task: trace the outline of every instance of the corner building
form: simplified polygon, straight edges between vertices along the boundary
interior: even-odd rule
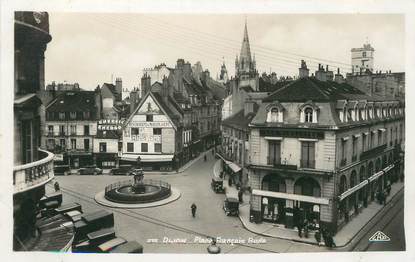
[[[336,232],[370,203],[375,200],[376,193],[384,189],[387,184],[396,182],[403,173],[403,153],[402,146],[404,142],[404,105],[396,99],[386,99],[367,95],[358,89],[344,83],[344,79],[336,75],[335,82],[321,66],[315,76],[310,78],[304,64],[300,70],[300,78],[273,93],[264,99],[250,125],[250,152],[249,179],[252,190],[250,202],[250,211],[251,221],[256,223],[267,222],[282,224],[289,228],[295,227],[296,223],[305,219],[316,220],[318,224]]]

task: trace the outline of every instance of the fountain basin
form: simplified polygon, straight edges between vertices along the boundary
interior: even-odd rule
[[[108,185],[105,189],[105,199],[112,202],[126,204],[134,204],[149,203],[159,201],[168,198],[171,194],[171,188],[170,184],[162,181],[149,179],[144,179],[139,185],[135,184],[133,179],[118,182]]]

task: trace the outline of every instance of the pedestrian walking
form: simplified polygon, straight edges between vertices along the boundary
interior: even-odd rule
[[[307,219],[304,219],[303,225],[304,229],[304,237],[307,238],[308,238],[309,230],[309,225],[310,227],[309,222]]]
[[[195,217],[196,213],[197,207],[195,203],[194,202],[191,206],[191,211],[193,218]]]
[[[315,233],[315,239],[319,246],[320,246],[321,238],[321,232],[319,228]]]
[[[243,190],[242,189],[238,191],[238,199],[240,203],[243,203]]]
[[[207,157],[205,153],[204,158],[205,163],[207,161]]]
[[[332,248],[336,247],[336,245],[333,238],[333,235],[330,231],[328,234],[329,243],[329,247]]]
[[[60,191],[60,186],[58,182],[56,181],[54,184],[54,188],[56,192],[59,191]]]

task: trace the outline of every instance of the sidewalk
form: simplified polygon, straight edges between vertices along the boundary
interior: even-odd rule
[[[244,202],[240,206],[239,212],[240,219],[245,228],[250,231],[261,235],[294,241],[318,245],[317,244],[313,232],[309,232],[309,238],[299,238],[297,229],[289,229],[282,225],[264,222],[259,224],[251,223],[249,220],[249,213],[250,209],[249,202],[249,194],[244,194]],[[350,242],[362,229],[366,225],[382,210],[384,206],[379,204],[375,201],[373,201],[356,216],[351,219],[334,237],[334,241],[339,249],[351,243]],[[392,185],[391,192],[387,199],[387,203],[402,190],[404,186],[403,182],[398,182]],[[235,187],[228,187],[226,182],[225,184],[227,196],[237,197],[237,191]],[[220,173],[218,161],[214,165],[213,175],[217,176]]]
[[[213,149],[210,149],[206,151],[201,153],[200,155],[186,163],[186,164],[179,168],[178,172],[174,171],[145,171],[145,174],[152,175],[164,175],[177,174],[181,173],[185,171],[198,161],[206,154],[208,155],[208,158],[211,157],[211,150]],[[112,169],[103,169],[103,175],[108,175],[110,174]],[[71,174],[78,174],[78,170],[80,169],[71,169]]]

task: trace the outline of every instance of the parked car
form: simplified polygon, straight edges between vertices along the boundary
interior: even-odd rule
[[[239,214],[239,200],[235,198],[229,197],[225,199],[223,206],[224,211],[227,216],[238,216]]]
[[[111,171],[111,174],[114,175],[129,175],[134,168],[132,165],[121,165],[117,168],[113,168]]]
[[[217,193],[225,193],[225,189],[223,185],[223,180],[219,178],[215,177],[213,177],[211,182],[211,186],[212,190],[213,190]]]
[[[69,175],[70,173],[70,169],[69,165],[55,165],[54,168],[54,175]]]
[[[78,175],[101,175],[103,171],[101,171],[103,170],[94,166],[90,166],[88,167],[84,167],[79,169],[78,173],[80,174]]]

